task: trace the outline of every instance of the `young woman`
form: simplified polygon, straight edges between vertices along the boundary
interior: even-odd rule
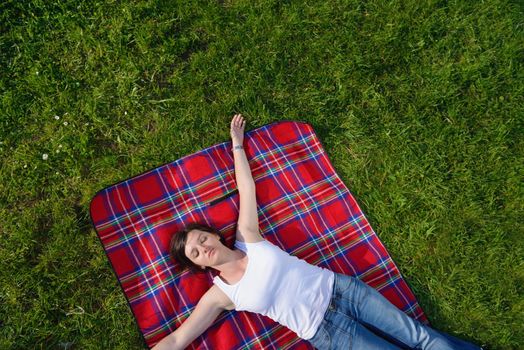
[[[240,208],[237,226],[235,249],[227,248],[219,232],[206,226],[192,225],[173,236],[171,248],[173,257],[182,265],[198,269],[212,268],[220,272],[214,279],[214,285],[203,295],[193,312],[181,326],[155,346],[153,350],[170,349],[183,349],[208,328],[223,310],[245,310],[265,315],[294,331],[301,338],[307,340],[318,349],[349,349],[382,350],[406,348],[411,349],[445,350],[454,349],[481,349],[474,345],[437,331],[414,320],[398,309],[374,289],[355,278],[312,265],[287,253],[263,238],[259,233],[255,187],[247,159],[242,147],[244,135],[245,119],[238,113],[232,119],[231,128],[236,178],[240,200]]]

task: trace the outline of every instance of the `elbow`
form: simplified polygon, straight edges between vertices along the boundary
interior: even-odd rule
[[[166,337],[152,348],[152,350],[176,350],[180,349],[183,350],[184,348],[180,346],[179,342],[175,339],[175,331],[168,336]]]
[[[238,189],[239,193],[253,193],[253,195],[256,191],[256,187],[253,179],[246,181],[238,185]]]

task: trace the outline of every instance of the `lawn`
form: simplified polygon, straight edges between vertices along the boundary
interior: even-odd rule
[[[313,126],[341,178],[350,189],[412,289],[435,328],[493,349],[522,349],[524,345],[524,209],[524,137],[524,8],[519,1],[240,1],[81,1],[5,0],[0,5],[0,349],[141,349],[145,348],[131,312],[89,219],[90,199],[103,188],[212,145],[229,140],[229,121],[234,112],[246,115],[249,130],[282,119],[305,121]]]

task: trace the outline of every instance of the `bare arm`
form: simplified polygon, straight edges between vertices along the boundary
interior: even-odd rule
[[[259,227],[257,209],[255,185],[244,149],[233,149],[235,168],[235,173],[238,190],[240,198],[240,205],[236,236],[236,240],[252,243],[264,240],[259,232]],[[238,145],[242,146],[244,135],[245,120],[239,113],[233,117],[231,124],[231,133],[233,148]]]
[[[183,350],[195,339],[208,329],[209,327],[223,310],[232,310],[234,306],[228,297],[221,291],[216,286],[212,286],[202,297],[189,317],[185,320],[181,326],[153,347],[152,350]]]

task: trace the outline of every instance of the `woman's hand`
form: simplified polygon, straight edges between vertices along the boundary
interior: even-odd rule
[[[236,114],[233,118],[231,122],[231,130],[230,130],[233,146],[238,145],[242,145],[243,143],[244,136],[245,122],[244,117],[240,114]]]

